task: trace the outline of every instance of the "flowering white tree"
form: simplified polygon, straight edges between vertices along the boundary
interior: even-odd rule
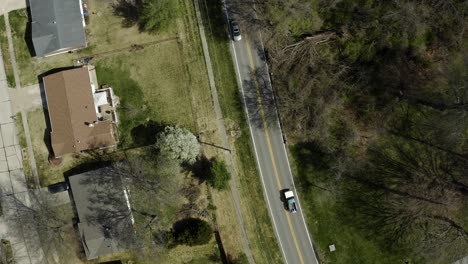
[[[175,126],[167,126],[164,130],[157,135],[156,146],[161,152],[161,154],[173,159],[192,164],[196,161],[196,159],[200,152],[200,145],[197,140],[196,136],[192,134],[189,130]]]

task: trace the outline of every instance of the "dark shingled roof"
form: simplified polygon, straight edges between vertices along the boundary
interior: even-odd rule
[[[36,56],[46,56],[63,49],[74,49],[86,46],[85,31],[84,30],[80,4],[80,0],[30,0],[32,33],[32,40]]]
[[[83,246],[88,259],[94,259],[100,256],[118,252],[132,247],[135,243],[135,235],[133,227],[132,216],[121,179],[113,167],[107,167],[71,176],[69,178],[70,185],[79,220],[78,227]]]

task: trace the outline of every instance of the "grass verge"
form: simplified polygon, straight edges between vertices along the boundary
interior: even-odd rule
[[[5,70],[7,81],[9,87],[14,88],[16,87],[16,83],[14,77],[13,68],[11,60],[8,46],[8,42],[4,16],[0,16],[0,41],[1,51],[3,59]]]
[[[282,259],[268,211],[265,205],[265,201],[251,145],[250,134],[242,105],[233,62],[229,50],[229,40],[226,29],[224,17],[220,1],[216,0],[201,1],[207,37],[208,44],[221,106],[226,122],[228,131],[237,131],[240,136],[232,142],[233,146],[232,152],[235,166],[238,174],[241,204],[245,222],[245,226],[253,255],[256,263],[281,263]]]
[[[22,117],[21,113],[17,113],[15,117],[15,125],[20,146],[21,146],[22,151],[27,153],[27,148],[28,148],[24,130]],[[26,181],[28,188],[32,189],[36,187],[35,181],[34,178],[32,171],[31,166],[27,157],[23,157],[23,169],[26,179]]]
[[[13,256],[13,252],[11,244],[9,240],[2,239],[1,242],[2,242],[3,252],[5,255],[4,261],[5,259],[6,261],[6,263],[4,264],[11,264],[15,263]]]

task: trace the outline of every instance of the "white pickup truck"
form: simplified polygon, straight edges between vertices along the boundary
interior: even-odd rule
[[[289,190],[286,190],[284,193],[285,201],[287,205],[287,207],[290,213],[296,213],[297,211],[296,201],[295,200],[293,191]]]

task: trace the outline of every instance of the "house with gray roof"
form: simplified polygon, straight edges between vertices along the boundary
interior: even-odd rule
[[[75,206],[78,216],[78,229],[80,237],[86,256],[88,260],[95,259],[101,256],[118,252],[134,247],[135,243],[135,232],[133,227],[134,221],[128,197],[128,191],[122,183],[120,176],[112,166],[103,168],[74,175],[68,178]]]
[[[87,46],[84,27],[85,23],[83,12],[83,6],[81,0],[29,0],[30,4],[31,18],[32,40],[36,56],[45,57],[59,54],[78,49],[83,48]]]

